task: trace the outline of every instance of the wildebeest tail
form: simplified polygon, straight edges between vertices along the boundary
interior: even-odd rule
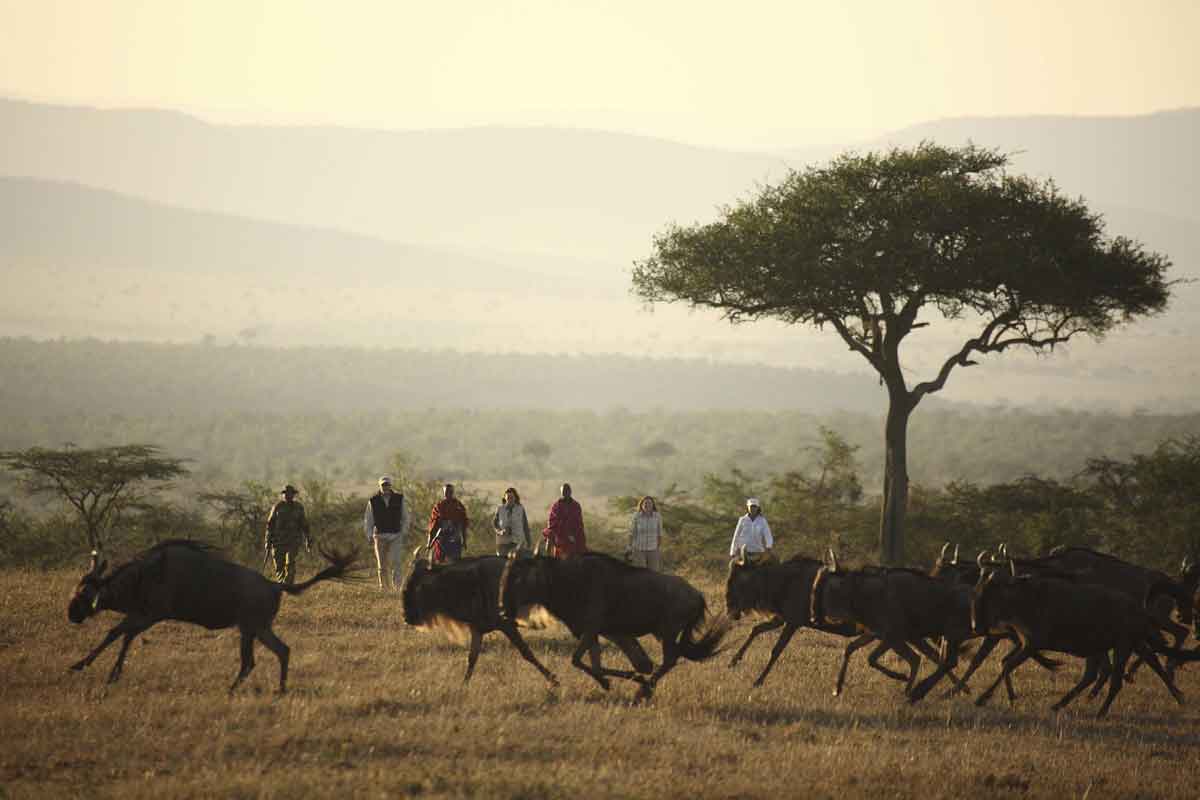
[[[1187,650],[1170,646],[1164,643],[1151,640],[1150,643],[1152,649],[1157,653],[1168,656],[1173,659],[1180,662],[1193,662],[1200,661],[1200,650]]]
[[[706,619],[706,609],[702,608],[680,635],[680,652],[687,659],[698,662],[711,658],[720,652],[719,644],[731,627],[729,619],[723,613]],[[699,631],[699,639],[693,638]]]
[[[288,594],[297,595],[302,593],[312,586],[320,582],[328,580],[344,581],[358,579],[357,572],[363,568],[357,564],[357,551],[344,552],[336,549],[327,550],[319,547],[319,552],[330,565],[308,580],[298,584],[292,585],[278,584],[279,588]]]

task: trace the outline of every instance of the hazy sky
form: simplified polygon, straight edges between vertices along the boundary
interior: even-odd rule
[[[1124,115],[1200,104],[1200,50],[1192,40],[1200,27],[1200,3],[1193,0],[954,0],[722,2],[631,0],[361,2],[281,0],[0,0],[0,94],[28,99],[99,105],[172,107],[220,121],[336,124],[393,128],[426,128],[497,124],[592,127],[648,133],[692,142],[740,147],[814,143],[870,135],[938,117],[1043,113]]]

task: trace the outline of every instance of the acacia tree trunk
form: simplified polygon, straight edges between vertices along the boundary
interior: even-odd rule
[[[914,404],[906,391],[889,391],[889,407],[885,425],[885,456],[884,481],[880,523],[880,560],[883,565],[893,566],[902,565],[904,557],[904,528],[909,486],[907,470],[907,426]]]

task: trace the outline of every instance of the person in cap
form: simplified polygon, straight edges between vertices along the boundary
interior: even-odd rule
[[[572,498],[572,488],[567,482],[561,485],[560,498],[550,507],[548,522],[542,533],[548,544],[549,555],[561,559],[587,552],[586,540],[581,505]]]
[[[427,546],[432,552],[433,562],[444,563],[458,560],[467,546],[467,533],[469,526],[469,521],[466,508],[454,495],[454,486],[446,483],[443,489],[443,498],[436,503],[431,511],[428,532]]]
[[[744,545],[747,557],[753,560],[770,557],[774,543],[772,533],[765,517],[761,512],[761,504],[757,498],[750,498],[746,501],[747,513],[738,520],[730,547],[730,557],[737,556]]]
[[[264,546],[270,553],[273,562],[276,580],[289,585],[294,583],[296,559],[302,542],[306,549],[311,549],[311,534],[303,506],[295,499],[299,492],[294,485],[288,484],[281,491],[282,499],[273,505],[268,515]]]
[[[404,538],[408,529],[409,517],[407,505],[402,494],[394,491],[391,476],[385,475],[378,479],[379,491],[369,498],[364,515],[364,530],[369,546],[373,549],[377,562],[379,586],[381,590],[399,587],[402,582],[403,552]]]

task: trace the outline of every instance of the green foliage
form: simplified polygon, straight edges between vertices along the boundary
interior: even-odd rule
[[[93,550],[101,549],[106,536],[123,515],[131,511],[152,509],[149,501],[154,493],[163,490],[172,479],[188,474],[183,460],[164,456],[159,446],[135,444],[93,448],[80,448],[69,444],[58,450],[33,447],[27,449],[0,452],[0,463],[21,477],[22,486],[30,495],[49,495],[67,503],[77,514],[83,526],[87,544]]]
[[[826,166],[792,173],[778,185],[764,187],[756,197],[726,209],[719,221],[687,227],[671,226],[654,238],[652,256],[634,265],[633,286],[647,302],[676,302],[717,309],[731,322],[773,318],[791,324],[828,325],[878,373],[889,397],[881,545],[885,563],[902,559],[904,522],[909,491],[906,441],[909,414],[925,396],[942,389],[954,368],[973,365],[972,357],[1017,348],[1048,351],[1082,333],[1099,337],[1121,322],[1163,310],[1171,287],[1165,277],[1170,261],[1125,238],[1105,239],[1103,221],[1080,200],[1063,197],[1052,183],[1007,174],[1008,157],[973,145],[955,149],[926,142],[914,148],[839,157]],[[912,384],[900,360],[901,345],[912,332],[927,325],[930,316],[967,323],[977,334],[963,337],[926,380]]]

